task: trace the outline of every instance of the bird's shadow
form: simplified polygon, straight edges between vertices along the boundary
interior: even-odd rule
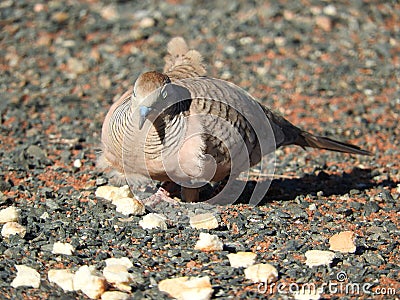
[[[283,201],[294,200],[297,196],[310,194],[314,196],[321,191],[323,196],[338,195],[344,195],[353,190],[363,191],[380,185],[387,186],[396,186],[396,182],[389,180],[378,184],[373,178],[373,170],[367,169],[354,168],[350,173],[334,174],[328,174],[322,171],[317,174],[307,174],[300,178],[278,179],[274,179],[264,197],[258,205],[265,205],[270,202],[275,201]],[[252,194],[257,181],[248,181],[246,187],[242,194],[235,203],[248,203],[248,200]]]

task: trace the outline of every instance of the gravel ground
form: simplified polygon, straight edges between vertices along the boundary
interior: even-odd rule
[[[0,41],[0,117],[0,209],[15,206],[20,210],[19,223],[26,227],[26,236],[0,237],[0,298],[35,299],[87,299],[83,292],[65,292],[47,280],[47,270],[69,268],[75,271],[82,265],[93,265],[101,272],[106,258],[128,256],[135,266],[131,270],[138,279],[132,286],[132,299],[168,299],[166,295],[158,290],[157,283],[164,279],[183,276],[209,276],[214,290],[213,298],[225,299],[252,298],[291,299],[290,293],[274,290],[270,295],[256,289],[258,285],[244,278],[243,268],[231,268],[226,254],[239,251],[257,252],[256,263],[270,263],[279,270],[278,284],[313,283],[320,285],[335,281],[338,272],[345,272],[349,283],[370,284],[372,293],[355,294],[325,290],[321,297],[329,299],[374,298],[394,298],[400,295],[399,255],[400,193],[400,131],[398,126],[400,107],[400,6],[397,1],[343,1],[330,5],[323,1],[258,1],[246,2],[220,1],[203,4],[199,1],[145,1],[138,3],[127,1],[54,1],[46,2],[7,0],[0,3],[1,26]],[[102,121],[112,102],[126,90],[143,71],[162,68],[167,43],[173,36],[183,36],[191,46],[203,53],[211,75],[234,82],[302,128],[319,134],[350,141],[375,153],[371,158],[288,147],[277,151],[276,174],[284,175],[273,182],[264,202],[255,208],[242,203],[218,208],[219,228],[207,231],[218,236],[225,245],[223,251],[204,252],[193,249],[200,232],[181,223],[171,223],[167,229],[143,229],[137,224],[143,217],[133,216],[128,220],[109,202],[95,196],[96,186],[107,184],[107,178],[95,169],[96,154],[99,144]],[[356,235],[356,253],[337,253],[331,265],[310,268],[305,265],[305,252],[312,249],[329,250],[329,238],[337,232],[352,230]],[[10,287],[16,272],[15,264],[31,266],[41,274],[40,288]],[[76,249],[73,255],[59,255],[51,253],[52,245],[58,241],[71,243]],[[398,293],[390,296],[377,295],[384,290]]]

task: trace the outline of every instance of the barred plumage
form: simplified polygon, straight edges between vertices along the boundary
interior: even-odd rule
[[[266,148],[269,152],[281,146],[294,144],[303,147],[311,147],[365,155],[371,154],[356,146],[313,135],[300,129],[262,105],[240,88],[228,82],[207,77],[200,53],[194,50],[189,50],[183,38],[174,38],[168,45],[168,54],[165,58],[164,73],[148,72],[141,75],[136,81],[135,86],[122,96],[110,109],[103,124],[102,135],[103,152],[99,160],[100,167],[124,176],[149,176],[154,179],[162,181],[170,180],[181,183],[200,180],[220,181],[228,175],[236,175],[259,162]],[[183,188],[183,194],[191,196],[185,201],[199,201],[198,189]],[[213,175],[209,174],[209,157],[215,160],[215,169]]]

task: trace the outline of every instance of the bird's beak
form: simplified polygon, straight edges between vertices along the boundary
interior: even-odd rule
[[[141,130],[148,116],[152,109],[152,108],[145,106],[140,106],[139,109],[140,116],[139,121],[139,129]]]

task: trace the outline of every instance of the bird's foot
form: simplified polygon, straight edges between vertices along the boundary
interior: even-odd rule
[[[158,205],[163,202],[165,202],[169,203],[173,205],[179,205],[179,201],[175,199],[170,197],[171,194],[165,189],[161,186],[156,193],[147,198],[142,200],[143,204],[151,210],[155,208]]]

